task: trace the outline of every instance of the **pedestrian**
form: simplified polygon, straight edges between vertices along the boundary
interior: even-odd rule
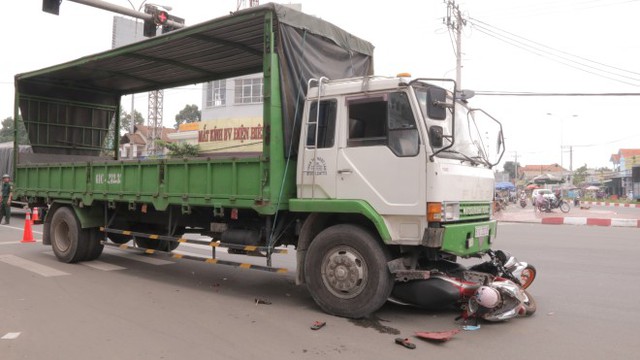
[[[2,177],[2,188],[0,196],[0,222],[4,216],[5,220],[4,224],[9,224],[11,217],[11,204],[13,193],[13,185],[10,181],[12,180],[8,174],[4,174]]]

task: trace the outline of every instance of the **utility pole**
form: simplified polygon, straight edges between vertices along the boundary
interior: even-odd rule
[[[455,49],[454,49],[456,57],[456,83],[458,88],[462,89],[461,80],[462,58],[462,27],[466,25],[466,19],[463,19],[459,6],[455,2],[454,0],[447,0],[447,17],[443,20],[455,39]]]

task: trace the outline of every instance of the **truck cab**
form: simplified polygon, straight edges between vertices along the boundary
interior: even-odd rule
[[[488,250],[496,231],[496,222],[492,218],[494,178],[492,167],[498,163],[504,151],[501,123],[479,110],[470,109],[464,100],[456,99],[455,83],[440,80],[414,79],[405,75],[396,77],[367,77],[338,80],[321,79],[310,81],[305,106],[297,166],[297,199],[291,201],[294,209],[303,206],[311,211],[350,214],[357,208],[367,219],[352,218],[326,221],[357,224],[374,236],[368,246],[382,245],[384,249],[380,256],[387,259],[393,281],[404,280],[409,272],[423,276],[441,261],[476,255]],[[337,294],[349,294],[359,292],[357,284],[372,280],[358,264],[375,262],[364,254],[365,250],[338,242],[333,250],[325,249],[323,259],[318,266],[324,269],[343,269],[343,273],[353,275],[352,281],[341,281],[337,275],[327,275],[314,281]],[[306,258],[306,249],[303,241],[298,250],[303,263],[317,262]],[[360,230],[350,227],[341,235],[346,238]],[[298,280],[315,283],[300,270]],[[442,87],[442,83],[452,85],[450,90]],[[317,303],[324,303],[314,295]]]

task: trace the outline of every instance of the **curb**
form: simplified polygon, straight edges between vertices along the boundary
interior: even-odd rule
[[[617,207],[636,208],[640,208],[640,204],[626,203],[619,203],[599,202],[592,202],[588,201],[582,202],[583,201],[579,202],[582,204],[586,204],[592,206],[598,206]]]
[[[620,219],[612,218],[614,219],[600,218],[572,217],[547,217],[541,219],[540,223],[544,224],[563,225],[561,224],[574,225],[582,225],[601,226],[624,227],[631,227],[640,228],[640,220],[636,219]]]

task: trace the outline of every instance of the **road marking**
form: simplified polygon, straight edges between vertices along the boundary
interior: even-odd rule
[[[0,261],[38,274],[45,277],[50,277],[68,275],[70,274],[68,273],[34,262],[12,255],[0,255]]]
[[[12,241],[8,242],[1,242],[0,245],[13,245],[23,243],[20,241]],[[34,239],[35,242],[40,242],[43,240],[39,239]]]
[[[25,230],[23,228],[2,224],[4,225],[0,225],[1,226],[7,228],[23,231]],[[32,233],[37,234],[43,235],[42,234],[42,232],[32,230]]]
[[[107,263],[97,260],[92,260],[94,261],[84,262],[80,262],[80,264],[99,270],[106,271],[110,271],[123,270],[127,268]]]
[[[175,264],[175,262],[165,260],[147,256],[146,255],[142,255],[130,253],[126,253],[121,251],[117,251],[111,252],[110,250],[109,255],[113,255],[131,260],[137,261],[153,265],[160,265],[158,266],[164,265]]]
[[[20,335],[22,333],[18,332],[12,332],[5,334],[0,340],[12,340],[17,339]]]

